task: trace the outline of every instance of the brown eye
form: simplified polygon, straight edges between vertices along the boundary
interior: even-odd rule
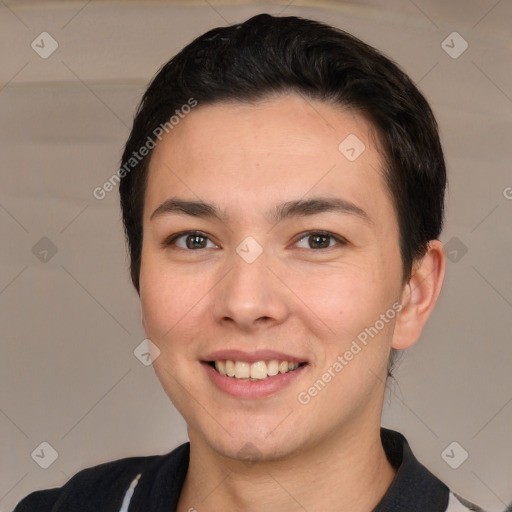
[[[193,234],[195,235],[187,235],[185,238],[185,243],[187,248],[190,249],[205,248],[206,241],[206,237],[199,235]]]
[[[315,249],[327,249],[333,247],[333,245],[331,245],[331,241],[335,241],[339,245],[346,245],[346,241],[340,237],[337,236],[329,232],[311,232],[306,234],[306,236],[302,236],[299,242],[301,242],[304,240],[308,240],[308,247],[304,247],[302,248]]]
[[[162,244],[166,247],[171,246],[175,246],[181,249],[188,250],[204,249],[207,248],[207,242],[209,239],[204,233],[193,231],[186,232],[181,232],[173,235]],[[216,248],[215,244],[212,245]]]

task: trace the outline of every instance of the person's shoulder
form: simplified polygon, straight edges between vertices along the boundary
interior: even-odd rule
[[[35,491],[28,495],[19,502],[13,512],[52,512],[63,509],[66,503],[73,502],[73,511],[94,510],[94,504],[101,505],[101,510],[110,504],[114,508],[125,490],[138,473],[142,471],[155,460],[164,456],[135,457],[123,458],[86,468],[77,473],[65,483],[62,487]]]
[[[441,512],[486,512],[482,508],[463,498],[452,490],[416,459],[406,438],[402,433],[381,427],[381,438],[383,446],[389,461],[396,468],[396,476],[387,492],[374,512],[425,510]]]
[[[185,449],[186,443],[166,454],[160,455],[140,456],[123,458],[99,464],[79,471],[61,487],[34,491],[22,499],[12,512],[59,512],[70,511],[75,512],[98,511],[119,511],[127,491],[133,483],[142,473],[146,474],[150,472],[158,473],[159,468],[166,464],[176,454]]]

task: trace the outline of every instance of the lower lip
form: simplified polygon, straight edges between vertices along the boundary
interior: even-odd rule
[[[302,375],[308,365],[301,366],[295,370],[264,379],[253,381],[246,381],[222,375],[207,363],[202,363],[210,379],[216,387],[225,393],[238,398],[254,399],[267,397],[281,390],[292,383],[295,380]]]

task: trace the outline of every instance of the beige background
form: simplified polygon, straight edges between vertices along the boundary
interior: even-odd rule
[[[6,1],[0,3],[1,92],[0,283],[0,511],[10,510],[19,499],[33,490],[59,486],[81,468],[126,456],[164,453],[186,440],[185,425],[164,394],[152,370],[135,357],[133,351],[144,338],[137,295],[129,282],[117,190],[98,201],[91,192],[115,173],[137,101],[156,70],[190,40],[211,27],[240,21],[259,12],[313,17],[343,28],[387,53],[406,70],[429,99],[439,122],[448,164],[450,187],[447,199],[447,225],[441,240],[450,244],[451,256],[441,300],[419,344],[405,355],[389,393],[383,423],[406,434],[418,458],[453,489],[491,511],[500,510],[512,499],[512,274],[510,270],[512,247],[512,157],[512,1],[376,0],[361,2],[204,2],[42,2]],[[470,454],[458,469],[452,469],[440,455],[455,440]],[[51,56],[43,60],[30,46],[46,30],[60,45]],[[49,443],[59,455],[48,469],[42,469],[30,456],[43,441]],[[441,43],[455,30],[470,44],[457,59],[446,54]],[[41,253],[49,247],[48,238],[58,252]]]

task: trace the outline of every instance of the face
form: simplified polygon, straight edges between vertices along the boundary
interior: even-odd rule
[[[364,118],[321,101],[307,101],[293,94],[252,104],[229,103],[197,107],[157,144],[150,162],[144,210],[140,293],[145,333],[160,352],[153,365],[162,386],[187,423],[191,442],[200,443],[217,453],[234,459],[253,454],[255,458],[272,460],[297,454],[342,436],[357,435],[380,424],[387,365],[402,286],[402,271],[397,218],[381,172],[382,160],[370,125]],[[210,208],[190,203],[208,203]]]

